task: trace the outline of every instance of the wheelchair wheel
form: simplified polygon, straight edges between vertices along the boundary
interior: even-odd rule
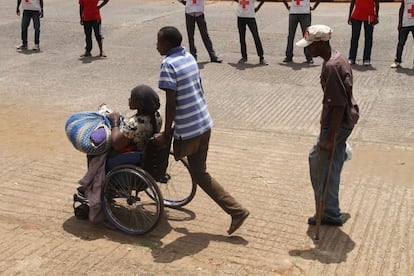
[[[147,233],[156,227],[163,213],[164,208],[162,195],[158,187],[152,177],[140,168],[132,165],[123,165],[115,168],[107,174],[105,184],[102,190],[102,206],[107,219],[118,229],[128,234],[137,235],[141,235]]]
[[[180,207],[185,205],[189,203],[194,197],[196,192],[197,184],[193,182],[190,174],[187,160],[183,159],[176,161],[172,152],[169,156],[169,161],[167,170],[166,175],[158,184],[164,199],[164,205],[167,207]]]

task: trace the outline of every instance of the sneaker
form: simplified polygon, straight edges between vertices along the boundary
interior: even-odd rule
[[[238,64],[243,64],[247,62],[247,58],[242,57],[238,62]]]
[[[348,58],[348,63],[352,65],[356,64],[355,63],[355,60],[349,59]]]
[[[221,58],[217,57],[212,57],[211,60],[211,62],[216,63],[222,63],[223,60]]]
[[[314,63],[313,59],[308,59],[310,60],[307,60],[303,63],[310,64],[314,64]]]
[[[39,45],[37,44],[36,43],[32,49],[34,51],[39,51],[40,49]]]
[[[363,66],[370,66],[371,64],[369,60],[364,60],[363,62]]]
[[[19,50],[27,50],[27,45],[23,45],[23,44],[19,46],[16,46],[16,49]]]
[[[292,58],[285,57],[283,60],[284,63],[287,63],[292,62]]]
[[[263,57],[261,57],[259,63],[261,65],[268,65],[268,63],[266,61]]]
[[[321,225],[336,226],[341,226],[343,225],[343,221],[342,220],[338,221],[330,220],[331,219],[322,218],[321,223]],[[308,224],[311,225],[316,225],[316,217],[314,216],[308,218]]]
[[[399,68],[400,67],[400,63],[398,62],[394,62],[394,63],[390,65],[390,68]]]

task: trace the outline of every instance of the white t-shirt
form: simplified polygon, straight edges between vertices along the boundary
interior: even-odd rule
[[[237,16],[239,17],[250,18],[254,18],[255,16],[255,0],[238,0]]]
[[[290,14],[310,14],[310,0],[292,0],[290,7],[290,11],[289,9]]]
[[[185,12],[188,13],[203,13],[204,11],[204,0],[186,0]]]
[[[40,1],[41,0],[22,0],[22,9],[25,10],[30,10],[39,11],[41,10]]]
[[[402,27],[405,27],[414,26],[414,0],[404,0],[404,8],[402,22]]]

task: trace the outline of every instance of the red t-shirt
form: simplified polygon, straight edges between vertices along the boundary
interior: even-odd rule
[[[82,20],[84,21],[101,20],[101,17],[100,12],[97,6],[99,1],[100,0],[79,0],[79,4],[83,7]]]
[[[357,20],[364,21],[368,21],[372,22],[374,20],[375,10],[374,0],[356,0],[352,14],[352,18]]]

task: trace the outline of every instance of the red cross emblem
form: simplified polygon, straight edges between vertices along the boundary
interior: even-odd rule
[[[297,6],[299,6],[301,2],[302,1],[304,0],[295,0]]]
[[[240,4],[242,7],[242,9],[246,9],[246,6],[249,5],[249,1],[247,0],[241,0],[240,3]]]
[[[413,19],[414,15],[414,5],[413,3],[410,9],[408,9],[408,13],[410,14]]]
[[[194,6],[195,5],[197,4],[197,0],[193,0],[192,2]]]

